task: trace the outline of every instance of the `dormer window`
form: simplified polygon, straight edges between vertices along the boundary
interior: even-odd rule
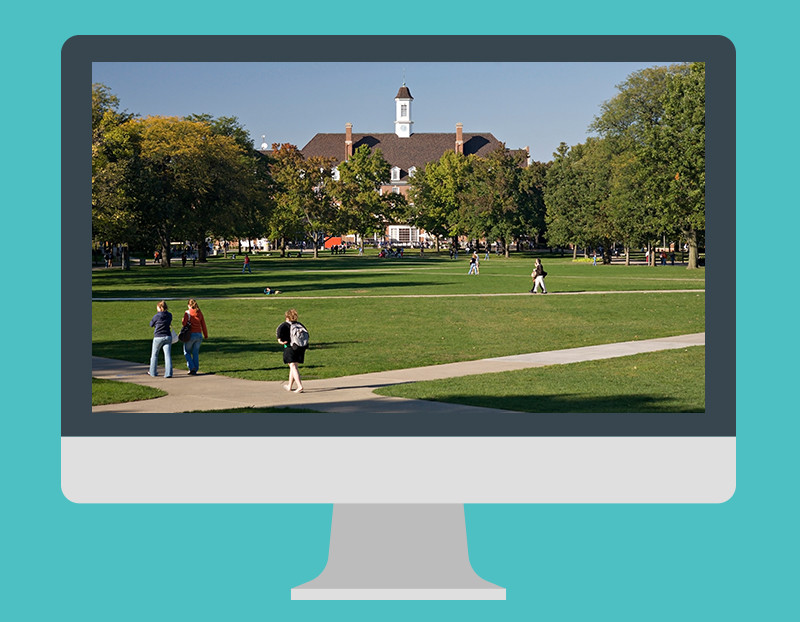
[[[400,179],[400,174],[401,170],[400,168],[395,166],[391,168],[391,180],[394,181],[399,181]]]
[[[417,167],[415,166],[411,166],[409,169],[409,176],[412,177],[413,177],[417,169]]]
[[[340,180],[340,173],[338,167],[334,167],[331,174],[333,180],[338,181]]]

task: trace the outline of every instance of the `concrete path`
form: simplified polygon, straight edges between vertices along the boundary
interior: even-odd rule
[[[92,377],[132,382],[165,390],[170,394],[156,399],[121,404],[92,407],[92,412],[151,412],[160,413],[247,407],[296,407],[331,413],[351,413],[394,414],[419,412],[423,408],[430,413],[457,411],[494,412],[490,409],[431,402],[425,402],[380,396],[373,393],[373,389],[388,385],[506,371],[611,358],[661,350],[676,349],[705,344],[705,332],[678,336],[517,355],[478,360],[325,379],[304,381],[305,392],[301,394],[289,393],[283,387],[283,382],[246,380],[211,374],[190,376],[182,366],[176,367],[174,378],[150,377],[147,373],[147,365],[92,356]],[[179,364],[179,357],[172,360]],[[163,372],[163,363],[158,370]]]

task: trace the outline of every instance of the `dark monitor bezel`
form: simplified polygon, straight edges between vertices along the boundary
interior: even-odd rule
[[[721,258],[735,240],[735,47],[725,36],[395,36],[75,36],[66,41],[62,49],[62,292],[62,436],[626,436],[735,436],[735,267]],[[467,414],[433,416],[424,412],[410,416],[277,413],[263,415],[182,413],[91,413],[89,375],[82,365],[91,365],[91,277],[74,262],[74,249],[90,244],[91,169],[87,139],[91,135],[90,92],[92,62],[156,62],[488,62],[647,62],[662,63],[702,61],[706,62],[706,219],[706,247],[711,249],[711,264],[706,273],[706,409],[705,413],[519,413],[482,416]]]

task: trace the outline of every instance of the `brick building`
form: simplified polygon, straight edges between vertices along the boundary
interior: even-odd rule
[[[394,133],[355,133],[351,123],[345,123],[344,133],[317,133],[301,150],[305,158],[321,156],[335,159],[334,177],[337,173],[336,167],[347,160],[362,144],[374,149],[380,149],[384,158],[392,168],[390,178],[381,188],[381,193],[395,192],[407,196],[411,179],[415,171],[423,169],[427,163],[439,160],[445,151],[452,150],[465,155],[473,154],[483,158],[503,144],[489,132],[465,133],[461,123],[455,123],[455,132],[429,133],[413,133],[412,102],[413,98],[408,87],[403,83],[395,98]],[[425,233],[407,225],[391,225],[387,233],[392,243],[403,245],[416,245],[425,240]],[[528,162],[529,148],[521,150]]]

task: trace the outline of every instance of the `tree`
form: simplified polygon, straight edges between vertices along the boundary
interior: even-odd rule
[[[705,152],[705,112],[704,103],[705,69],[702,63],[647,68],[630,75],[626,81],[618,86],[619,94],[602,105],[602,114],[589,126],[608,140],[614,155],[611,200],[621,229],[628,242],[650,243],[662,234],[682,233],[690,247],[689,268],[696,267],[697,237],[705,228],[704,190]],[[630,223],[642,223],[643,227],[633,227]]]
[[[573,167],[573,154],[568,146],[563,141],[553,155],[553,162],[547,173],[544,194],[546,209],[546,219],[548,242],[561,246],[573,245],[573,252],[577,253],[577,241],[579,237],[580,225],[578,206],[576,174]]]
[[[680,72],[670,75],[666,90],[662,97],[664,112],[661,122],[650,129],[647,142],[641,148],[643,165],[647,169],[649,185],[652,189],[665,232],[680,231],[689,246],[688,268],[697,268],[698,237],[705,229],[705,63],[692,63],[686,72]]]
[[[373,233],[383,233],[388,222],[392,222],[401,215],[401,209],[404,203],[402,195],[394,194],[380,195],[380,188],[390,177],[390,167],[379,149],[372,151],[365,144],[356,149],[352,156],[339,166],[339,181],[332,186],[335,197],[339,204],[339,226],[341,231],[354,232],[362,239]]]
[[[500,241],[508,258],[510,241],[523,233],[528,195],[522,193],[522,158],[502,146],[489,154],[486,158],[476,158],[473,164],[472,172],[465,190],[461,193],[462,201],[460,209],[459,226],[462,231],[472,237],[483,237]]]
[[[428,163],[422,170],[418,170],[411,179],[410,200],[405,216],[409,222],[435,236],[437,253],[439,249],[439,238],[445,236],[453,236],[457,235],[458,212],[462,194],[467,186],[475,156],[471,155],[465,156],[454,151],[446,151],[438,161]]]
[[[242,150],[231,137],[214,134],[207,124],[188,121],[174,117],[148,117],[143,119],[131,119],[107,131],[102,142],[102,160],[93,179],[93,221],[97,229],[118,241],[135,242],[145,247],[158,242],[162,250],[163,265],[169,265],[170,244],[173,239],[195,239],[203,245],[206,231],[213,230],[216,216],[245,199],[244,189],[252,187]]]
[[[193,233],[189,237],[195,242],[199,252],[198,258],[201,263],[206,261],[206,238],[210,236],[259,238],[268,231],[268,220],[273,207],[274,182],[270,173],[270,162],[269,157],[253,150],[249,134],[241,125],[236,117],[223,117],[215,118],[207,114],[194,114],[184,119],[189,122],[203,124],[215,136],[228,137],[238,150],[238,155],[230,151],[222,152],[211,144],[203,151],[208,174],[213,180],[208,191],[196,200],[188,226]]]
[[[520,178],[520,191],[522,195],[524,208],[521,215],[521,222],[524,233],[538,243],[546,232],[546,207],[544,199],[547,172],[551,164],[534,161],[522,170]]]
[[[547,205],[548,239],[560,245],[573,244],[575,256],[578,245],[586,250],[602,245],[604,252],[604,262],[610,262],[610,245],[616,234],[615,224],[610,207],[610,163],[611,157],[604,140],[589,138],[585,144],[576,145],[568,149],[563,142],[555,156],[553,165],[548,172],[545,200]]]
[[[314,256],[318,258],[319,241],[326,230],[335,225],[336,214],[330,194],[332,182],[331,171],[335,161],[331,158],[313,157],[306,160],[296,146],[289,144],[273,144],[273,172],[277,185],[275,198],[277,207],[273,220],[274,231],[283,241],[281,254],[285,254],[285,237],[306,231],[310,232],[313,240]]]

